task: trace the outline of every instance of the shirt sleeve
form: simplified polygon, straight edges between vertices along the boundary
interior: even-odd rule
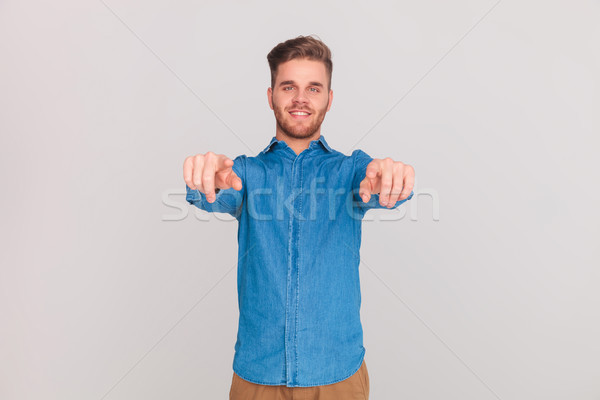
[[[192,189],[186,185],[186,202],[208,212],[215,212],[226,213],[239,218],[246,188],[246,178],[245,174],[246,168],[246,155],[240,155],[233,160],[234,164],[231,168],[242,181],[242,188],[239,192],[233,188],[215,190],[215,201],[212,203],[208,202],[205,194],[196,189]]]
[[[379,194],[372,194],[369,200],[366,204],[359,195],[360,184],[366,176],[366,171],[368,164],[374,159],[362,150],[358,149],[353,151],[352,156],[354,159],[353,195],[355,204],[364,211],[374,208],[393,209],[397,207],[413,197],[414,193],[412,190],[410,194],[406,199],[397,201],[394,206],[389,208],[381,205],[379,202]]]

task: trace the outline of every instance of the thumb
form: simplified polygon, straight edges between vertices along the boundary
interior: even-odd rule
[[[232,170],[229,175],[227,181],[231,187],[233,187],[236,191],[240,191],[242,188],[242,181],[233,170]]]
[[[359,194],[365,203],[369,201],[371,196],[377,185],[378,180],[380,175],[381,165],[378,159],[373,159],[367,166],[365,173],[365,177],[361,183],[360,186]]]
[[[381,170],[381,164],[378,159],[373,159],[367,166],[366,171],[365,173],[366,177],[370,178],[373,180],[379,176],[380,176]]]
[[[233,160],[232,160],[226,156],[221,156],[217,161],[216,172],[218,172],[226,170],[231,168],[234,164]]]
[[[359,195],[363,201],[365,203],[366,203],[370,200],[372,187],[371,184],[370,179],[369,177],[365,177],[360,184],[359,191]]]

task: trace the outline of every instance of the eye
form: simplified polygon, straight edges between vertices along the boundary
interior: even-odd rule
[[[313,88],[308,89],[311,91],[313,91],[313,93],[318,93],[319,91],[319,89],[313,87]]]
[[[287,89],[293,89],[293,87],[289,86],[287,86],[282,89],[285,91],[287,91]]]

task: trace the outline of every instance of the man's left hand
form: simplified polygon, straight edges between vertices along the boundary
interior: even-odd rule
[[[410,194],[413,188],[415,179],[415,172],[412,166],[399,161],[395,161],[388,157],[384,159],[374,159],[368,164],[365,177],[360,184],[359,195],[365,203],[369,201],[372,194],[379,193],[379,201],[382,206],[390,208],[394,206],[397,201],[406,199]]]

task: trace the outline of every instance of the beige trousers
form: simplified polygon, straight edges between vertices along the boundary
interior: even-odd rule
[[[229,397],[230,400],[368,400],[369,396],[369,377],[367,367],[363,359],[363,363],[357,372],[345,380],[333,384],[310,387],[288,387],[284,385],[274,386],[257,384],[244,380],[233,372],[232,382]]]

